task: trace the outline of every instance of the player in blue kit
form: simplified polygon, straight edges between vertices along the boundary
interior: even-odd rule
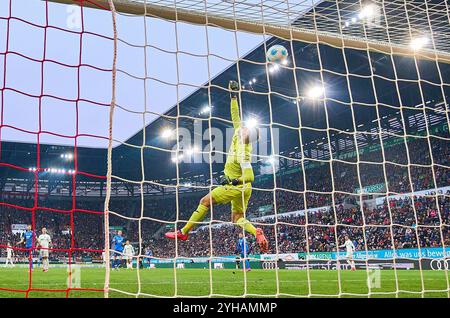
[[[118,270],[121,264],[122,260],[124,245],[124,237],[122,236],[122,232],[120,229],[114,237],[112,242],[114,247],[113,248],[113,257],[112,268]]]
[[[35,239],[35,233],[32,229],[32,225],[28,225],[26,230],[23,234],[22,232],[21,241],[16,244],[20,245],[25,243],[25,248],[29,251],[27,251],[29,259],[29,271],[33,271],[33,247]]]
[[[237,247],[236,248],[241,257],[242,260],[244,260],[244,268],[242,268],[246,271],[250,271],[251,270],[250,265],[249,258],[248,260],[249,249],[249,245],[245,236],[243,233],[240,233],[239,235],[239,239],[237,243]]]

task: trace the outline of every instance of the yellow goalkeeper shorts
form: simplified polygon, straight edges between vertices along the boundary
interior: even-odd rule
[[[214,189],[211,194],[216,204],[226,204],[231,202],[231,211],[234,212],[243,213],[246,211],[250,197],[251,197],[252,189],[250,183],[245,185],[235,186],[220,186]]]

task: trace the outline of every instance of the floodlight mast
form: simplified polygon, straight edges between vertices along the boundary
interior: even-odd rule
[[[236,30],[260,34],[269,34],[285,40],[296,40],[309,43],[321,43],[340,48],[367,50],[380,53],[408,56],[416,56],[416,58],[437,61],[450,64],[450,53],[448,52],[426,49],[418,51],[411,50],[410,46],[406,45],[390,43],[345,35],[336,33],[311,30],[296,27],[262,23],[260,22],[229,17],[212,13],[205,14],[199,11],[189,10],[127,0],[113,0],[116,11],[129,14],[144,15],[172,21],[181,21],[201,25],[209,25],[231,30]],[[82,2],[84,7],[87,7],[108,10],[109,8],[108,0],[86,0]],[[51,2],[65,4],[80,5],[80,1],[74,0],[47,0]]]

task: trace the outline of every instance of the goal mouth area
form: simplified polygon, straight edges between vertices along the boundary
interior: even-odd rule
[[[445,156],[450,140],[448,104],[450,97],[450,69],[431,47],[450,52],[439,33],[415,50],[407,44],[411,36],[400,37],[421,24],[426,25],[432,18],[405,7],[414,19],[401,33],[395,20],[392,43],[378,36],[392,27],[374,29],[367,39],[347,28],[339,29],[350,15],[324,26],[325,20],[342,12],[341,4],[359,0],[292,0],[319,4],[289,26],[290,20],[276,24],[273,20],[243,19],[241,15],[203,14],[199,7],[231,6],[260,0],[175,0],[172,8],[169,0],[38,0],[27,3],[9,0],[9,10],[1,10],[0,49],[0,106],[5,115],[0,127],[0,160],[2,191],[0,218],[0,227],[39,231],[45,226],[56,246],[50,250],[53,263],[44,283],[38,273],[24,272],[39,260],[23,253],[40,247],[12,247],[24,256],[22,280],[8,281],[9,271],[0,271],[0,296],[21,293],[28,298],[40,292],[68,297],[84,292],[106,297],[368,297],[383,295],[395,297],[436,295],[450,299],[450,282],[445,258],[450,245],[450,216],[445,208],[450,201],[450,159]],[[238,170],[254,169],[249,200],[239,193],[219,207],[212,201],[204,213],[205,196],[217,189],[228,190],[235,181],[245,183],[247,177],[224,178],[230,152],[235,132],[242,127],[258,127],[260,135],[243,163],[234,161]],[[82,282],[64,282],[65,277],[75,277],[78,266],[87,272]],[[261,9],[279,8],[287,1],[263,0]],[[313,17],[324,9],[322,3],[337,9],[324,19]],[[190,240],[167,240],[182,227]],[[284,59],[274,60],[274,46],[285,49]],[[21,146],[7,138],[19,135],[29,141]],[[122,251],[124,238],[136,249],[129,254]],[[230,79],[239,83],[237,97],[230,93]],[[399,5],[405,0],[392,0],[382,9],[389,11],[391,3]],[[267,278],[267,284],[253,284],[258,277]],[[349,238],[354,244],[353,251],[344,248]],[[0,237],[0,252],[8,246]],[[247,237],[251,241],[253,254],[245,244]],[[112,272],[126,267],[130,274]],[[84,143],[102,145],[84,149]],[[365,23],[361,22],[354,30],[361,31]],[[19,72],[24,64],[28,72]]]

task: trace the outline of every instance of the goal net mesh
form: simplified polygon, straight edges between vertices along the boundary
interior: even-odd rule
[[[20,172],[28,180],[28,201],[20,201],[13,195],[2,195],[1,206],[5,216],[11,208],[24,213],[24,219],[36,232],[49,224],[53,214],[63,215],[69,227],[67,242],[49,250],[65,259],[70,270],[82,255],[104,257],[103,281],[91,285],[52,289],[35,286],[32,271],[21,288],[0,285],[0,291],[30,295],[34,292],[58,292],[67,296],[81,292],[105,292],[105,296],[164,297],[333,296],[450,297],[448,262],[450,238],[449,130],[450,66],[450,8],[447,1],[269,0],[180,0],[168,1],[125,0],[33,1],[33,15],[22,15],[20,0],[10,0],[0,3],[0,43],[1,167],[5,177]],[[243,122],[260,127],[260,138],[253,146],[252,161],[255,177],[245,215],[256,227],[262,228],[269,242],[269,251],[263,254],[249,233],[250,265],[262,269],[263,281],[252,276],[253,272],[240,272],[245,263],[236,253],[236,243],[243,230],[231,221],[230,205],[213,205],[206,217],[192,231],[188,241],[168,241],[163,233],[183,227],[203,196],[219,186],[232,132],[228,81],[240,82],[239,105]],[[65,199],[43,200],[38,188],[52,186],[51,180],[43,181],[52,170],[40,153],[62,142],[73,147],[73,166],[68,171],[55,169],[71,183]],[[116,255],[112,239],[120,228],[134,247],[132,282],[113,270]],[[33,136],[35,165],[31,167],[10,160],[12,132]],[[17,103],[36,105],[32,128],[8,120]],[[95,172],[89,169],[89,149],[81,147],[90,139],[100,140],[106,152],[98,157],[105,168]],[[72,128],[46,124],[59,119],[46,115],[56,106],[73,108]],[[276,44],[284,46],[290,55],[284,63],[268,62],[265,52]],[[352,276],[344,245],[346,235],[355,243],[352,259],[360,275]],[[12,246],[16,252],[34,258],[27,248]],[[84,124],[83,119],[97,117],[103,130],[96,129],[96,119]],[[222,268],[235,268],[224,281]],[[5,249],[9,243],[2,237],[0,248]],[[39,82],[38,87],[26,84],[29,80]],[[324,280],[323,271],[328,270],[332,273]],[[124,126],[134,134],[122,134]],[[167,269],[159,277],[158,267]],[[62,43],[56,51],[54,41]]]

